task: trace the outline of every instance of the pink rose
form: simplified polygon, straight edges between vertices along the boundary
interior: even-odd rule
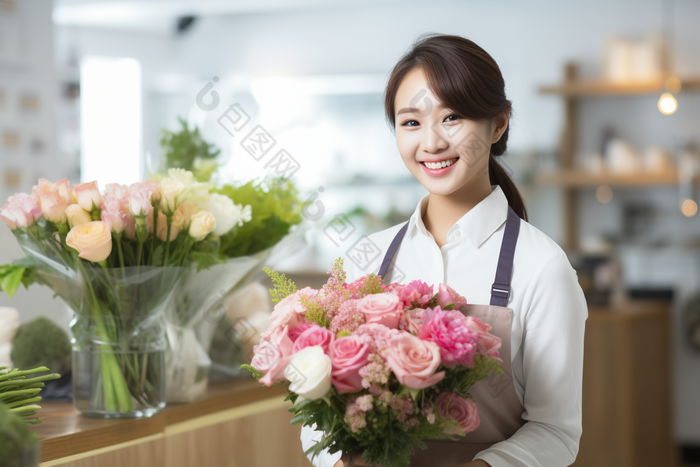
[[[284,326],[276,329],[268,338],[261,339],[260,343],[253,347],[254,355],[250,365],[252,366],[265,374],[259,381],[267,386],[271,386],[276,382],[285,380],[284,371],[292,355],[292,350],[293,344],[288,335],[288,326]]]
[[[442,308],[454,303],[453,309],[457,310],[462,306],[467,304],[466,298],[459,294],[447,284],[443,283],[439,284],[438,299],[438,305]]]
[[[288,335],[294,343],[300,335],[305,331],[314,325],[315,323],[302,322],[294,326],[290,327]]]
[[[433,291],[433,287],[419,280],[415,280],[408,283],[404,288],[399,291],[399,297],[403,303],[404,308],[417,304],[417,307],[424,307],[434,295]]]
[[[492,326],[487,324],[472,316],[465,316],[465,326],[477,334],[476,342],[477,346],[477,353],[484,355],[488,355],[503,364],[503,360],[500,357],[498,350],[501,346],[502,342],[500,338],[488,332],[492,329]]]
[[[361,299],[357,305],[357,309],[365,315],[366,323],[375,323],[382,324],[390,328],[397,328],[402,313],[403,307],[402,303],[396,295],[389,293],[380,293],[367,295]]]
[[[418,332],[418,337],[433,342],[439,346],[443,363],[450,368],[454,368],[458,364],[469,367],[473,366],[477,348],[476,342],[478,334],[467,327],[465,323],[465,317],[459,310],[443,310],[438,306],[432,309],[428,308],[423,317],[423,323]]]
[[[267,338],[278,328],[287,325],[292,327],[304,321],[304,316],[306,309],[301,302],[300,297],[302,295],[309,297],[311,299],[315,298],[318,292],[310,287],[306,287],[288,296],[276,304],[270,316],[272,321],[271,325],[262,335],[263,338]]]
[[[77,184],[73,190],[75,194],[77,202],[75,203],[81,206],[85,211],[89,213],[98,208],[102,205],[102,198],[96,181]]]
[[[103,200],[103,203],[101,207],[101,218],[105,223],[110,231],[119,234],[125,230],[125,216],[121,209],[121,204],[119,200],[116,196],[106,194]]]
[[[110,196],[117,198],[120,202],[123,200],[128,200],[130,192],[129,186],[114,183],[105,185],[105,194],[103,198]]]
[[[33,187],[32,195],[39,199],[39,194],[54,192],[64,201],[71,205],[72,202],[71,189],[67,178],[64,178],[55,183],[53,183],[45,179],[39,179],[38,184]]]
[[[151,193],[151,197],[154,203],[160,201],[161,196],[160,189],[160,183],[157,181],[152,179],[148,179],[142,182],[142,186],[149,190]]]
[[[65,200],[62,196],[59,195],[58,191],[51,191],[49,192],[43,192],[39,194],[39,200],[44,218],[53,223],[59,223],[66,222],[67,218],[65,212],[71,202]]]
[[[406,332],[401,333],[391,338],[383,356],[401,384],[412,389],[423,389],[435,385],[445,377],[445,371],[435,372],[441,362],[439,346],[432,342],[423,340]]]
[[[7,203],[0,209],[0,216],[9,228],[13,230],[17,228],[27,228],[32,225],[40,218],[42,214],[41,209],[38,204],[38,200],[34,196],[22,193],[18,193],[9,198]]]
[[[334,340],[334,336],[332,332],[326,328],[314,323],[300,334],[294,342],[292,353],[296,353],[306,347],[317,345],[321,346],[324,350],[325,354],[329,352],[329,347]]]
[[[413,334],[417,334],[422,325],[424,316],[425,310],[421,308],[416,308],[407,311],[403,313],[400,320],[399,327],[400,330],[403,330]]]
[[[463,398],[452,392],[443,392],[434,400],[440,415],[443,419],[453,419],[457,421],[465,434],[476,430],[480,425],[480,420],[476,403],[472,400]],[[447,430],[445,433],[459,435],[459,431],[455,430]]]
[[[128,202],[126,203],[121,203],[121,210],[123,214],[124,227],[124,231],[128,239],[134,239],[136,232],[135,218],[131,215]]]
[[[356,392],[363,389],[362,382],[362,378],[359,374],[359,369],[366,365],[370,351],[370,346],[359,339],[355,336],[350,335],[336,340],[331,344],[330,353],[332,364],[331,381],[340,394],[352,392]]]
[[[132,185],[129,201],[129,206],[132,216],[137,217],[141,217],[148,216],[153,211],[153,207],[151,204],[151,194],[150,190],[137,186]]]
[[[394,282],[394,283],[387,284],[382,286],[382,291],[388,293],[393,293],[397,295],[399,295],[401,290],[405,289],[405,285]]]

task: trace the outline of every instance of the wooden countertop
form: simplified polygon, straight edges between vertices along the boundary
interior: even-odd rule
[[[37,414],[44,422],[30,427],[41,437],[41,463],[117,444],[162,432],[166,426],[223,410],[229,409],[277,396],[286,395],[287,389],[281,386],[265,387],[254,379],[250,378],[209,384],[206,396],[192,403],[171,403],[150,418],[106,419],[85,417],[69,402],[58,403],[40,402],[42,408]]]

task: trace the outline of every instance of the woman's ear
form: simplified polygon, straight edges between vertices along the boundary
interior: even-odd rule
[[[491,144],[495,144],[499,141],[501,137],[508,127],[509,119],[510,108],[506,109],[506,110],[493,120],[494,126],[495,127],[493,131]]]

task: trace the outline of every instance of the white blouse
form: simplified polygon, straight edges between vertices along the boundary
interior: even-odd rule
[[[587,305],[575,271],[560,246],[537,228],[522,219],[514,257],[511,291],[507,306],[513,310],[511,338],[513,380],[517,395],[524,407],[523,419],[527,421],[513,436],[477,454],[474,459],[482,459],[493,467],[564,467],[573,463],[578,452],[581,433],[582,379],[585,322],[588,316]],[[448,232],[445,245],[440,248],[421,220],[427,206],[429,193],[422,198],[409,221],[408,229],[395,256],[395,273],[390,266],[387,276],[390,281],[404,283],[418,279],[432,285],[447,283],[472,304],[489,304],[508,208],[507,199],[500,186],[492,184],[492,193],[459,219]],[[403,223],[367,236],[381,252],[372,256],[369,265],[362,264],[363,256],[349,251],[344,262],[348,283],[370,272],[377,273],[386,250]],[[302,427],[301,440],[304,451],[316,443],[323,434],[314,427]],[[317,467],[332,467],[341,457],[340,452],[332,455],[325,451],[311,462]],[[359,266],[349,256],[359,259]]]

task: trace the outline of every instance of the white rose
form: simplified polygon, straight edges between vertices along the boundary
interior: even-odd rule
[[[83,209],[80,205],[76,204],[72,204],[66,208],[65,212],[70,228],[77,226],[83,225],[92,221],[91,215]]]
[[[216,220],[216,227],[213,232],[217,236],[222,236],[231,230],[235,225],[239,223],[241,216],[241,211],[240,206],[235,205],[232,199],[227,196],[216,193],[212,193],[209,200],[203,207],[213,214]]]
[[[291,381],[289,390],[307,399],[314,400],[324,397],[330,391],[331,385],[331,372],[332,366],[330,357],[326,354],[321,346],[312,346],[306,347],[294,354],[291,360],[285,369],[285,378]]]

